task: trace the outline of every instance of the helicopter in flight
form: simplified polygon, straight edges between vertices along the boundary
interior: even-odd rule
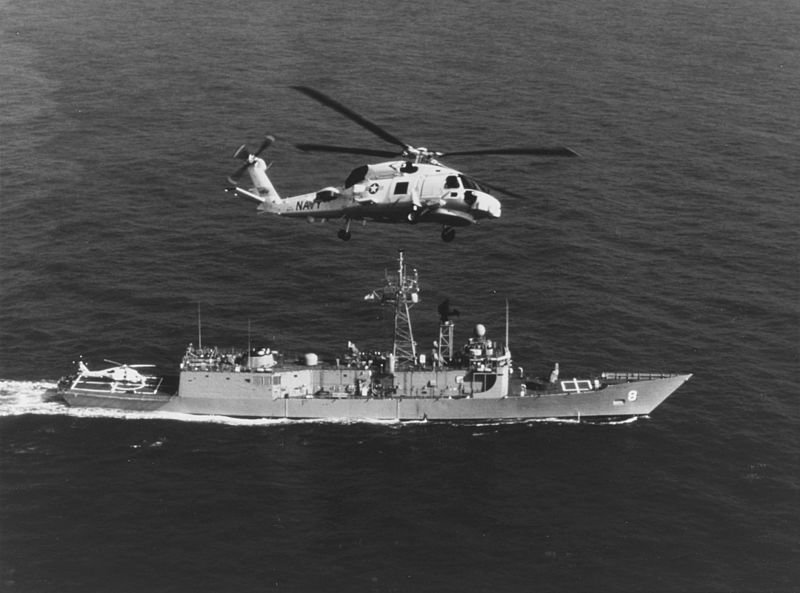
[[[329,186],[313,192],[282,199],[266,172],[269,167],[260,155],[276,141],[269,134],[253,154],[243,144],[233,156],[245,162],[228,178],[230,186],[225,190],[260,204],[257,210],[292,218],[303,218],[310,221],[336,219],[344,223],[337,236],[347,242],[351,237],[351,221],[391,223],[434,223],[442,225],[441,239],[450,243],[455,237],[456,227],[465,227],[486,219],[495,219],[501,217],[501,204],[488,190],[517,195],[507,190],[490,186],[441,163],[438,158],[465,155],[528,155],[554,157],[572,157],[578,154],[567,147],[536,147],[494,148],[443,152],[412,146],[323,93],[304,85],[292,88],[334,110],[397,148],[392,150],[305,143],[294,145],[301,150],[389,158],[394,160],[359,166],[352,170],[341,186]],[[254,186],[248,189],[238,185],[238,179],[247,171]]]

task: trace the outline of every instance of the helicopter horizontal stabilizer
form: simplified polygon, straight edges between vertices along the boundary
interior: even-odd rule
[[[233,190],[237,196],[245,198],[263,205],[265,198],[253,192],[237,186],[235,186],[231,189]]]

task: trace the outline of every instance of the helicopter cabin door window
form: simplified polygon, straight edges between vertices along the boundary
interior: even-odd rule
[[[445,184],[445,189],[459,189],[460,185],[458,177],[454,175],[451,175],[446,177]]]
[[[453,175],[446,176],[442,175],[430,175],[425,178],[422,189],[422,199],[438,199],[446,196],[446,195],[455,193],[461,186],[460,182],[457,176]]]
[[[395,185],[393,195],[408,195],[408,188],[409,184],[406,180],[401,182],[397,182]]]

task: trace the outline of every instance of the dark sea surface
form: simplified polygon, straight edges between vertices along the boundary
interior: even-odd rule
[[[797,591],[800,587],[799,200],[800,4],[793,0],[532,2],[218,2],[0,0],[0,173],[0,590],[16,592],[351,591]],[[456,332],[463,339],[475,322],[501,333],[509,299],[514,363],[544,374],[556,360],[566,369],[693,371],[695,377],[648,418],[602,425],[557,421],[470,425],[260,421],[70,410],[41,396],[77,357],[155,364],[173,375],[186,344],[197,339],[196,306],[202,307],[204,344],[244,345],[250,323],[254,340],[288,350],[337,355],[349,339],[368,348],[387,345],[388,317],[361,297],[378,286],[400,247],[421,275],[422,301],[414,310],[416,337],[424,345],[436,338],[436,305],[447,296],[462,313]],[[580,158],[454,157],[447,164],[528,197],[503,197],[503,218],[459,231],[454,243],[444,244],[435,225],[355,225],[349,244],[336,239],[337,227],[268,217],[222,193],[236,147],[275,134],[270,175],[284,196],[338,184],[363,157],[301,154],[291,143],[312,142],[387,148],[367,131],[289,88],[293,84],[318,88],[412,144],[446,151],[498,146],[567,144]]]

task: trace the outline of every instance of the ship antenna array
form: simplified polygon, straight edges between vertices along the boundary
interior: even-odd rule
[[[404,252],[399,250],[398,265],[395,274],[386,273],[386,283],[380,294],[382,305],[393,306],[395,310],[392,354],[398,366],[416,364],[417,358],[416,343],[414,339],[410,315],[410,308],[419,301],[419,285],[417,269],[413,269],[409,274],[404,261]]]

